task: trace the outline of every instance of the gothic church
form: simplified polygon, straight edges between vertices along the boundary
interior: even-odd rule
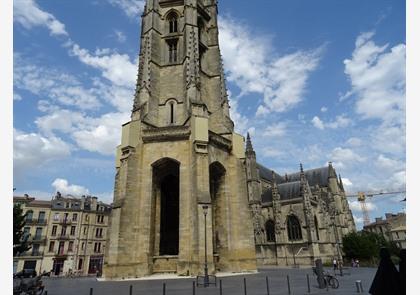
[[[344,195],[343,187],[332,166],[281,176],[258,164],[249,136],[245,145],[245,139],[234,131],[234,124],[231,119],[218,39],[217,0],[147,0],[142,17],[141,46],[136,89],[131,120],[123,125],[121,143],[117,148],[113,209],[110,219],[104,269],[106,279],[137,277],[158,273],[169,272],[185,275],[201,274],[206,254],[210,271],[252,271],[257,269],[257,264],[290,264],[292,257],[300,263],[310,264],[315,258],[336,256],[342,235],[354,228],[354,223]],[[205,231],[207,235],[207,247],[205,247]]]

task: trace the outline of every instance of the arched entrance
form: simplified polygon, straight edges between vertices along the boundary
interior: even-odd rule
[[[153,186],[155,201],[155,255],[178,255],[179,249],[179,162],[169,158],[165,158],[158,161],[153,164]]]
[[[210,195],[211,197],[212,207],[213,245],[213,253],[215,256],[216,269],[218,267],[219,257],[221,251],[225,248],[227,243],[226,236],[226,232],[223,226],[224,222],[223,210],[225,202],[225,177],[226,171],[222,164],[218,162],[213,162],[209,167]]]

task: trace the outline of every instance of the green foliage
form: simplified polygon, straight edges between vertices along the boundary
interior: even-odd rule
[[[371,260],[379,257],[379,251],[381,247],[385,247],[389,249],[391,254],[396,254],[400,251],[396,246],[386,241],[384,237],[378,234],[364,231],[354,233],[350,233],[343,238],[343,250],[347,258],[351,259],[352,258]]]
[[[22,230],[25,225],[25,220],[26,214],[23,214],[23,210],[20,205],[21,204],[15,204],[13,208],[13,255],[15,256],[30,249],[31,249],[30,244],[28,241],[29,236],[25,236],[23,230]]]

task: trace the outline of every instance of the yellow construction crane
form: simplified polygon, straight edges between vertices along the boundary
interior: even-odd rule
[[[349,198],[352,197],[357,197],[357,199],[360,204],[361,209],[363,216],[363,220],[364,226],[370,224],[370,220],[368,211],[366,203],[366,198],[370,198],[374,196],[381,195],[401,194],[401,193],[405,194],[406,191],[386,192],[381,192],[371,192],[367,193],[363,192],[358,192],[357,194],[349,195],[345,196]],[[406,199],[405,197],[403,201],[407,200]]]

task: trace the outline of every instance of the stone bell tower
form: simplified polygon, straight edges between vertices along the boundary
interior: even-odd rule
[[[163,272],[171,272],[183,275],[195,275],[202,272],[205,255],[203,206],[207,205],[209,209],[207,216],[207,257],[210,272],[256,270],[256,262],[252,220],[248,207],[245,161],[244,138],[234,132],[234,126],[229,114],[229,107],[218,40],[217,9],[217,0],[147,0],[142,17],[141,48],[136,90],[131,120],[123,125],[121,145],[117,146],[115,183],[113,208],[110,220],[104,274],[106,278],[134,277]]]

